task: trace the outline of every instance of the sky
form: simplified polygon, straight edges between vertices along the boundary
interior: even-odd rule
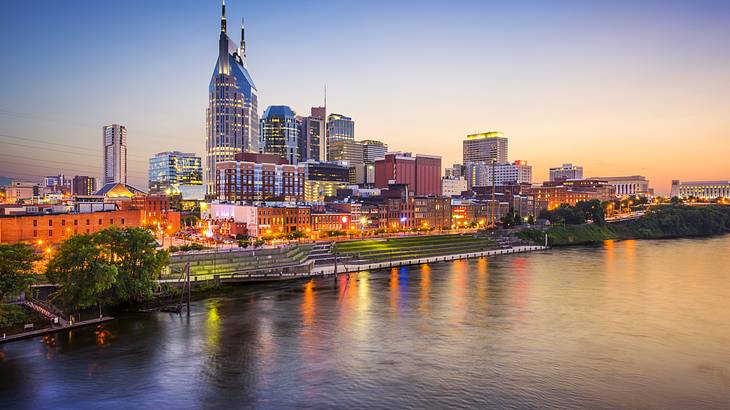
[[[646,175],[658,193],[668,193],[671,180],[730,179],[730,1],[645,2],[611,1],[355,1],[227,1],[229,35],[238,42],[240,18],[246,21],[248,68],[258,89],[260,114],[269,105],[287,104],[301,115],[322,102],[326,83],[328,111],[347,114],[356,120],[356,139],[380,139],[393,150],[442,155],[444,168],[461,160],[462,141],[468,133],[499,130],[509,138],[509,160],[526,160],[533,165],[533,183],[548,179],[548,168],[568,162],[584,166],[586,176]],[[129,182],[146,189],[147,159],[156,152],[175,150],[204,153],[208,85],[217,56],[220,5],[218,1],[175,0],[109,2],[76,0],[34,1],[4,0],[0,6],[0,175],[22,179],[58,173],[100,176],[102,155],[101,127],[111,122],[128,126]]]

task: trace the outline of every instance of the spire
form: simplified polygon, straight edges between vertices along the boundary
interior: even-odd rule
[[[245,34],[245,30],[244,19],[242,16],[241,21],[241,37],[240,54],[242,58],[246,58],[246,51]]]
[[[225,0],[222,0],[222,6],[221,25],[221,31],[222,33],[226,33],[227,31],[226,25],[225,8]]]

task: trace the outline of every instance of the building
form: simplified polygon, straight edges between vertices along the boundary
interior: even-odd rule
[[[42,188],[40,183],[21,181],[11,181],[10,185],[5,188],[5,200],[9,203],[14,203],[24,199],[29,199],[35,196],[39,196]]]
[[[219,200],[231,202],[275,201],[304,201],[304,185],[306,168],[303,164],[295,165],[287,164],[285,159],[275,154],[238,153],[232,161],[222,161],[217,164],[215,191]]]
[[[374,164],[377,159],[384,157],[387,151],[388,145],[380,141],[374,140],[363,140],[358,142],[362,145],[363,155],[363,163],[368,164]]]
[[[389,185],[396,184],[402,184],[407,186],[410,191],[417,195],[432,195],[436,196],[441,195],[441,158],[437,156],[423,155],[417,155],[414,157],[409,153],[395,152],[397,153],[388,153],[382,158],[375,161],[375,186],[378,188],[388,188]]]
[[[363,145],[358,142],[349,140],[338,140],[334,141],[331,141],[329,145],[329,161],[334,162],[341,162],[346,164],[349,166],[355,166],[364,164],[364,154]]]
[[[509,202],[486,200],[477,200],[457,199],[451,201],[451,223],[454,228],[474,226],[486,226],[493,225],[508,213],[510,206]]]
[[[307,160],[320,161],[325,160],[327,154],[323,155],[323,148],[325,145],[325,124],[324,119],[314,115],[317,107],[313,107],[311,116],[299,118],[299,146],[298,150],[300,155],[300,161],[309,161]]]
[[[447,197],[451,197],[460,196],[463,192],[469,190],[466,178],[456,177],[446,177],[446,176],[441,179],[442,185],[442,195]]]
[[[299,139],[300,127],[296,118],[296,114],[290,107],[281,105],[269,106],[264,113],[260,121],[260,130],[261,136],[260,147],[262,152],[281,156],[290,164],[297,164],[301,157],[300,152]]]
[[[304,198],[305,202],[311,203],[324,201],[326,197],[332,197],[337,194],[337,190],[346,187],[349,182],[350,176],[349,167],[333,163],[319,163],[311,161],[304,164],[305,169]]]
[[[53,194],[63,194],[71,192],[71,181],[65,177],[64,173],[59,173],[61,174],[51,176],[47,176],[43,178],[44,193]]]
[[[81,195],[83,196],[92,195],[97,191],[96,182],[96,178],[88,176],[75,176],[72,181],[72,195]]]
[[[357,221],[353,219],[352,214],[348,212],[326,211],[328,212],[313,212],[311,215],[311,230],[315,232],[338,231],[347,231],[355,228]]]
[[[118,124],[112,124],[103,127],[104,164],[103,179],[104,184],[113,183],[118,183],[127,184],[127,136],[126,127]]]
[[[466,168],[464,165],[460,164],[453,164],[452,167],[448,168],[445,169],[445,177],[456,178],[466,178]]]
[[[496,163],[508,163],[508,140],[501,132],[493,131],[484,133],[470,134],[463,142],[463,163],[473,162]]]
[[[602,202],[610,200],[615,197],[615,188],[605,181],[591,180],[582,179],[584,180],[569,180],[564,182],[546,183],[541,186],[532,187],[524,190],[528,195],[532,195],[537,204],[546,204],[548,210],[553,209],[563,204],[567,204],[573,206],[580,201],[587,201],[596,199]]]
[[[294,206],[263,206],[220,204],[213,203],[201,210],[201,217],[213,224],[218,224],[222,221],[233,222],[244,225],[248,235],[252,237],[260,237],[265,235],[284,234],[294,232],[309,232],[311,228],[311,211],[310,207]]]
[[[489,169],[486,162],[468,162],[463,165],[464,176],[467,181],[468,189],[472,189],[476,187],[481,187],[488,186],[488,175]]]
[[[355,124],[352,118],[340,114],[332,113],[327,118],[326,129],[327,151],[327,160],[332,161],[333,160],[330,155],[331,143],[335,141],[347,140],[354,142],[355,136]]]
[[[29,213],[4,216],[0,216],[0,243],[11,243],[26,242],[38,244],[44,247],[61,242],[74,234],[91,233],[114,226],[123,227],[140,227],[140,211],[131,209],[127,210],[121,210],[114,208],[114,210],[108,210],[89,212],[70,211],[51,213]]]
[[[513,183],[531,183],[532,179],[532,167],[524,161],[519,160],[512,163],[499,163],[495,164],[482,162],[470,162],[465,164],[465,173],[469,188],[497,185],[503,185]]]
[[[259,127],[257,90],[247,69],[245,33],[244,27],[241,28],[241,41],[239,47],[228,37],[225,10],[225,4],[223,4],[222,11],[218,58],[209,85],[209,102],[206,114],[206,158],[204,178],[208,193],[214,193],[216,176],[216,164],[221,161],[230,161],[234,159],[234,155],[240,152],[259,152]]]
[[[572,179],[583,179],[583,166],[574,165],[570,163],[566,163],[561,166],[557,167],[551,167],[549,170],[549,180],[554,181]]]
[[[649,188],[649,182],[645,176],[634,175],[632,176],[604,177],[596,177],[590,179],[594,179],[604,181],[615,187],[617,196],[630,196],[634,195],[641,196],[652,196],[654,191]]]
[[[186,153],[175,151],[157,153],[149,159],[148,178],[149,194],[168,193],[166,194],[179,193],[181,186],[198,185],[202,185],[202,159],[193,153]]]
[[[671,197],[688,198],[697,198],[705,200],[713,200],[719,198],[730,198],[730,180],[691,181],[687,181],[673,180],[671,188]]]

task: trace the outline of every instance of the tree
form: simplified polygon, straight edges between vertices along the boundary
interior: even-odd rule
[[[93,234],[75,235],[61,244],[58,251],[47,267],[47,276],[60,286],[56,296],[75,308],[89,307],[98,304],[114,304],[143,301],[151,296],[156,285],[155,281],[168,261],[169,255],[167,251],[157,249],[157,243],[149,231],[139,228],[110,228]]]
[[[4,244],[0,244],[0,301],[6,296],[17,295],[27,290],[29,286],[33,283],[33,264],[42,258],[38,256],[30,245],[22,244],[16,244],[10,245]]]
[[[169,261],[169,253],[164,250],[157,250],[157,242],[149,231],[139,228],[130,228],[122,229],[113,227],[96,233],[96,241],[109,262],[118,268],[117,278],[113,293],[117,302],[139,302],[150,298],[156,285],[155,281]]]
[[[109,304],[112,300],[111,290],[116,281],[117,270],[116,266],[112,265],[97,245],[94,235],[87,234],[73,236],[62,243],[52,259],[48,262],[46,274],[50,281],[57,284],[58,288],[54,296],[73,308],[85,308],[100,304]]]
[[[584,220],[590,220],[598,224],[603,224],[605,218],[604,209],[600,201],[596,199],[593,199],[588,201],[580,201],[576,203],[575,209],[583,214]]]
[[[505,228],[509,228],[514,226],[519,218],[514,209],[510,207],[506,215],[501,218],[501,222]]]

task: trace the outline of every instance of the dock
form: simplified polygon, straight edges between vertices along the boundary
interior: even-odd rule
[[[66,331],[99,324],[114,320],[114,317],[106,316],[77,322],[68,325],[41,329],[29,331],[11,335],[4,337],[0,337],[0,345],[3,344],[50,334]]]

